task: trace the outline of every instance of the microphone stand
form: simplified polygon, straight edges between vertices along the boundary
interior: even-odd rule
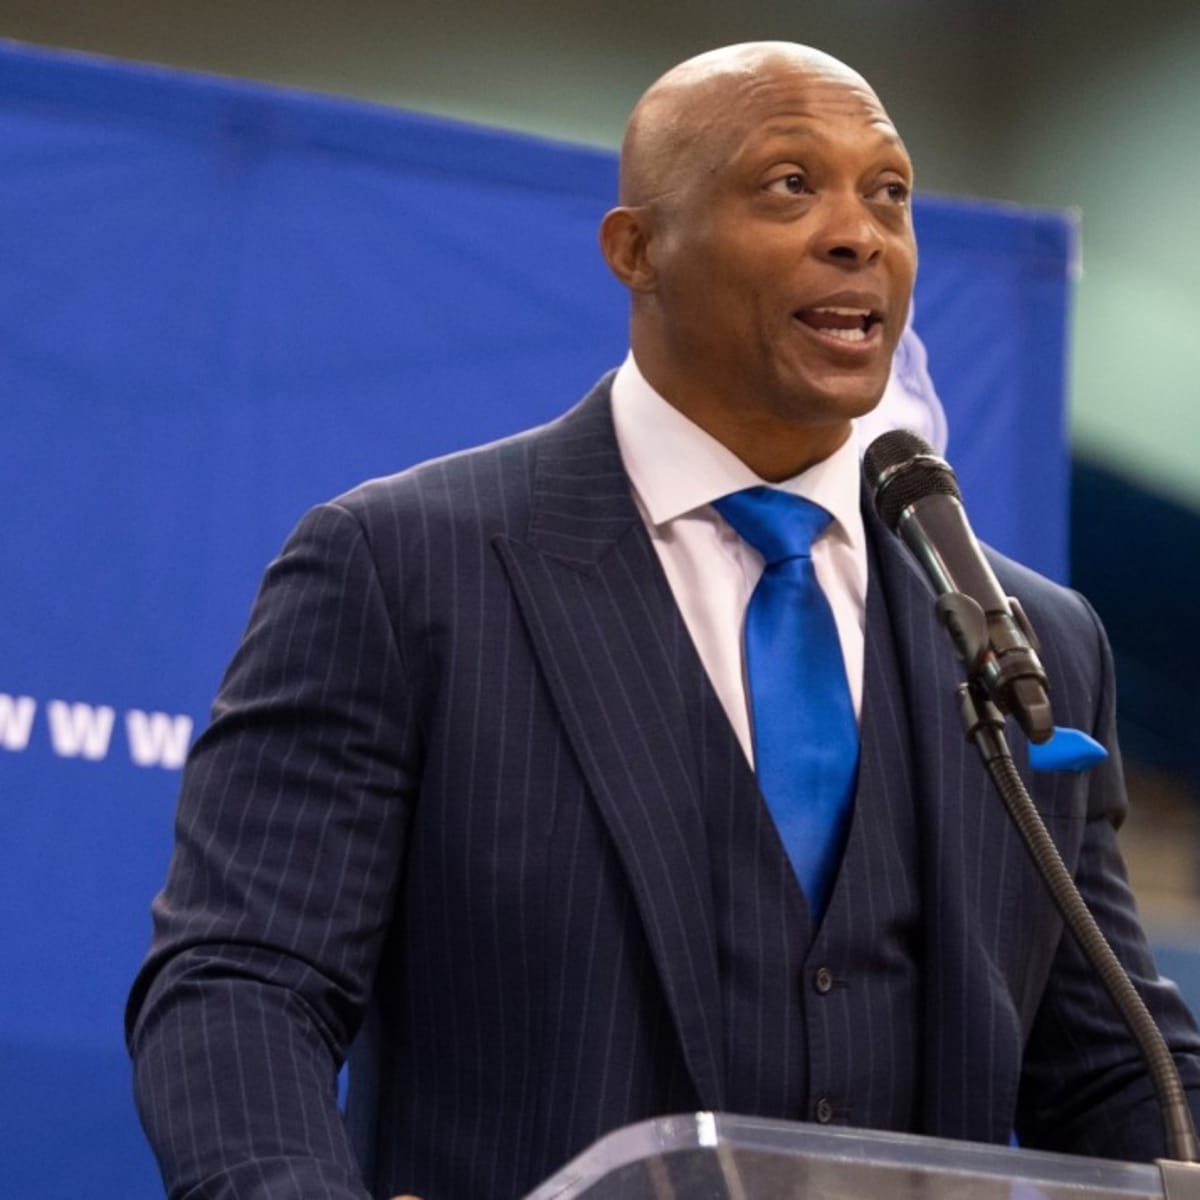
[[[957,688],[965,735],[976,747],[1067,928],[1099,976],[1147,1064],[1162,1114],[1169,1160],[1159,1160],[1165,1195],[1175,1200],[1200,1196],[1200,1149],[1183,1085],[1164,1038],[1083,900],[1017,770],[1004,734],[1005,718],[975,666],[983,663],[989,651],[985,616],[976,601],[960,592],[940,596],[936,608],[968,670],[968,681]]]

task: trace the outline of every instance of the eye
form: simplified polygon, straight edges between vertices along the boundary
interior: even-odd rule
[[[810,190],[806,176],[802,171],[792,170],[770,181],[766,186],[768,191],[792,195],[806,194]]]
[[[895,206],[904,206],[910,198],[911,190],[908,184],[899,180],[891,180],[884,183],[877,188],[873,197]]]

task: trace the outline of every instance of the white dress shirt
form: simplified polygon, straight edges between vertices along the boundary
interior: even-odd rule
[[[702,663],[751,766],[754,760],[742,638],[743,621],[748,603],[763,570],[763,558],[712,508],[712,500],[754,485],[774,486],[822,505],[835,518],[813,545],[814,569],[834,614],[856,717],[861,714],[867,557],[860,503],[859,452],[853,437],[832,455],[795,478],[769,485],[729,450],[668,403],[643,377],[631,353],[617,372],[612,385],[612,409],[617,442],[642,517]]]

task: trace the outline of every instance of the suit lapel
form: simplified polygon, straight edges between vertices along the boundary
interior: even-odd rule
[[[677,669],[680,640],[689,637],[633,500],[613,433],[607,385],[602,383],[578,408],[544,432],[539,441],[530,529],[526,540],[500,539],[497,544],[538,659],[578,761],[599,806],[628,877],[701,1103],[721,1108],[720,1009],[710,871],[696,765],[698,748],[692,744]]]
[[[960,723],[956,688],[965,675],[936,616],[933,594],[899,540],[886,530],[864,496],[864,518],[878,551],[879,585],[884,588],[902,676],[911,729],[924,930],[925,1086],[925,1133],[992,1141],[1007,1139],[1015,1106],[1023,1037],[1021,1021],[1009,990],[1013,962],[1019,957],[1018,918],[1013,899],[1026,887],[1037,888],[1009,819]],[[1027,777],[1027,752],[1023,737],[1011,737],[1015,760]]]

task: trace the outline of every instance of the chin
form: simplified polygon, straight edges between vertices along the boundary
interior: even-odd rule
[[[882,398],[883,386],[877,388],[871,386],[858,389],[840,389],[836,391],[807,391],[802,395],[793,394],[781,409],[781,414],[806,424],[840,423],[864,416],[875,408]]]

